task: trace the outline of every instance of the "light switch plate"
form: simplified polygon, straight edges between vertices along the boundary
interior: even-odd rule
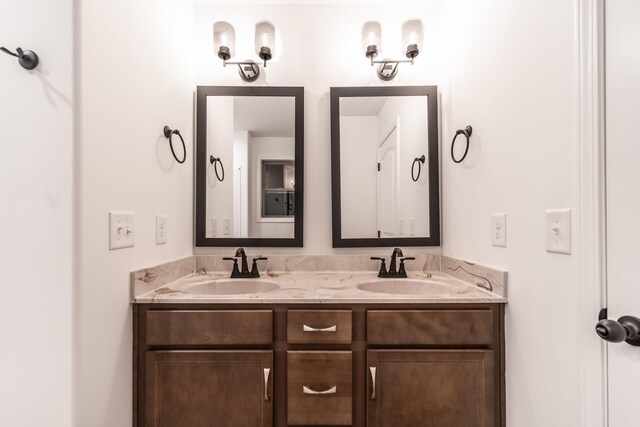
[[[416,222],[415,218],[411,218],[409,219],[410,225],[410,234],[411,236],[415,236],[416,234]]]
[[[496,213],[491,215],[491,222],[492,244],[493,246],[502,247],[506,247],[506,213]]]
[[[217,218],[212,218],[211,223],[211,237],[217,237]]]
[[[109,212],[109,250],[131,247],[135,246],[135,217],[133,212]]]
[[[156,244],[167,244],[167,216],[162,214],[156,214]]]
[[[224,218],[223,221],[223,234],[226,235],[230,235],[230,219],[228,218]]]
[[[399,235],[404,235],[404,218],[399,218],[399,232],[398,230]]]
[[[546,210],[546,227],[545,231],[546,235],[546,248],[547,252],[566,254],[571,254],[571,209]]]

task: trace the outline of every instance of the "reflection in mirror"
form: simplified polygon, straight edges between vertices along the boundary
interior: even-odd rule
[[[295,160],[295,103],[292,97],[210,96],[207,99],[207,148],[210,156],[221,159],[222,165],[228,165],[230,172],[223,181],[219,181],[214,164],[209,167],[207,175],[207,237],[250,238],[294,238]]]
[[[302,154],[302,88],[264,88],[198,87],[198,135],[196,241],[197,246],[300,246],[302,233],[300,200],[301,196],[296,185],[302,173],[297,156]]]
[[[439,204],[437,164],[437,129],[435,105],[435,87],[400,87],[372,88],[332,88],[332,139],[333,161],[339,153],[339,172],[334,179],[333,191],[334,209],[339,205],[339,212],[334,211],[334,246],[439,245]],[[333,165],[335,175],[337,165]]]
[[[415,159],[427,155],[427,96],[422,96],[408,97],[356,97],[340,99],[341,183],[342,238],[386,238],[412,236],[429,237],[428,186],[428,173],[421,173],[416,183],[412,180],[411,171]],[[414,177],[417,176],[418,167],[414,167]]]

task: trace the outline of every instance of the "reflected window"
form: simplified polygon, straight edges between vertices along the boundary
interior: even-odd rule
[[[293,160],[263,160],[261,169],[262,177],[262,217],[267,218],[290,217],[294,215],[295,209],[295,166]]]

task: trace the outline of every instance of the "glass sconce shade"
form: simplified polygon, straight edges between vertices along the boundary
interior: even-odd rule
[[[407,58],[414,59],[419,53],[419,49],[422,45],[423,41],[423,28],[420,20],[411,20],[406,22],[405,22],[402,28],[402,35],[403,45],[406,49],[405,54]]]
[[[217,56],[223,60],[228,60],[234,55],[235,39],[235,33],[232,25],[226,22],[219,21],[214,24],[214,49]]]
[[[275,28],[270,22],[261,22],[255,25],[255,48],[258,55],[263,61],[266,68],[266,62],[272,59],[275,46]]]
[[[365,55],[372,60],[376,57],[381,50],[381,27],[379,23],[374,21],[371,21],[364,24],[362,30],[362,47],[365,52]]]

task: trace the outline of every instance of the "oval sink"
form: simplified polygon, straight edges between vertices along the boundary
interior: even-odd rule
[[[187,289],[188,292],[193,294],[214,295],[224,295],[247,294],[268,292],[279,289],[279,285],[272,281],[251,279],[224,279],[195,285]]]
[[[445,293],[449,292],[449,287],[441,284],[426,280],[410,279],[382,279],[363,283],[357,286],[357,288],[368,292],[403,295],[433,295]]]

